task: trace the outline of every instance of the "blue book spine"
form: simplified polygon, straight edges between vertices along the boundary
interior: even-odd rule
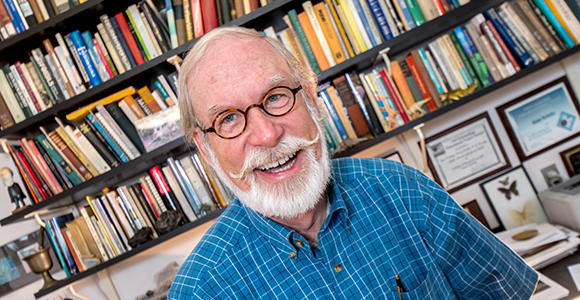
[[[533,59],[530,55],[524,48],[513,32],[499,16],[494,8],[492,7],[485,12],[485,16],[490,20],[512,53],[518,60],[522,68],[528,67],[534,63]]]
[[[133,68],[137,66],[137,65],[127,44],[118,25],[116,18],[111,18],[109,19],[114,31],[117,36],[120,43],[130,63],[132,69]]]
[[[348,139],[348,135],[337,113],[335,108],[332,103],[326,90],[322,90],[319,94],[328,110],[333,122],[334,122],[335,126],[336,127],[341,139],[344,140]]]
[[[108,79],[108,77],[102,78],[104,77],[100,77],[104,74],[99,75],[99,72],[100,68],[104,68],[103,63],[100,58],[95,47],[95,45],[93,42],[93,38],[88,30],[80,34],[87,48],[87,50],[95,68],[97,71],[97,73],[102,83],[103,79]]]
[[[48,233],[51,244],[56,255],[62,268],[65,272],[65,274],[67,278],[72,276],[71,275],[68,269],[68,267],[60,250],[57,242],[52,229],[48,221],[45,221],[45,226]]]
[[[383,103],[382,102],[385,100],[390,107],[392,109],[396,112],[398,112],[397,106],[395,106],[395,104],[393,100],[388,92],[386,87],[382,79],[381,80],[381,76],[377,70],[373,70],[373,74],[376,79],[377,77],[377,80],[373,80],[373,82],[376,82],[375,87],[378,91],[380,94],[384,96],[384,99],[381,99],[381,103],[379,105],[383,111],[384,113],[385,118],[388,119],[387,106]]]
[[[202,217],[206,214],[205,211],[201,211],[201,203],[195,192],[195,191],[191,183],[188,179],[187,175],[185,171],[178,160],[174,160],[175,165],[176,169],[177,170],[180,177],[182,178],[186,188],[189,192],[189,193],[192,197],[194,203],[190,203],[191,205],[198,217]]]
[[[417,25],[416,25],[414,20],[405,0],[394,0],[398,2],[404,17],[405,21],[408,25],[410,30],[414,29]]]
[[[158,80],[154,83],[157,88],[161,94],[164,99],[166,99],[170,97],[169,95],[161,83]],[[177,100],[175,99],[174,99],[172,100]]]
[[[368,4],[371,9],[372,12],[379,27],[383,37],[385,41],[390,39],[394,37],[391,30],[388,25],[387,21],[381,8],[379,4],[378,0],[368,0]]]
[[[420,56],[423,63],[439,94],[441,94],[445,93],[433,67],[428,59],[428,58],[424,49],[419,47],[418,51],[419,55]]]
[[[544,16],[547,18],[549,22],[568,48],[572,47],[575,45],[569,34],[566,31],[553,13],[546,4],[544,0],[532,0],[538,7]]]
[[[93,64],[88,52],[87,48],[81,38],[80,32],[77,29],[69,34],[74,46],[84,67],[92,85],[95,86],[102,82],[100,78],[94,65]]]
[[[352,0],[353,3],[360,18],[364,28],[373,46],[375,46],[379,45],[379,41],[376,40],[373,35],[369,23],[366,18],[363,11],[361,6],[359,0]]]
[[[4,3],[5,7],[9,13],[13,23],[18,33],[22,32],[26,30],[26,26],[25,28],[22,18],[20,16],[16,7],[16,0],[2,0],[3,4]]]
[[[477,62],[483,74],[487,78],[480,78],[486,87],[485,82],[489,84],[487,85],[494,83],[494,80],[489,70],[476,46],[467,30],[464,26],[460,26],[455,32],[463,47],[468,55],[472,54]]]
[[[70,274],[73,275],[77,273],[76,265],[72,256],[66,244],[65,239],[61,230],[60,224],[66,222],[72,221],[74,219],[70,213],[70,218],[68,215],[57,217],[51,218],[49,222],[54,234],[56,240],[59,246],[62,253],[64,259],[67,264]]]
[[[461,5],[458,0],[448,0],[448,2],[452,9],[454,9],[460,7]]]
[[[187,179],[184,179],[181,174],[177,167],[176,162],[172,157],[167,159],[168,164],[184,194],[193,210],[196,215],[200,217],[200,208],[196,203],[200,202],[195,193],[191,194],[191,193],[186,184]]]
[[[113,150],[117,156],[121,159],[123,163],[125,163],[129,162],[129,159],[116,143],[113,140],[108,134],[98,121],[94,114],[91,111],[87,117],[89,120]]]

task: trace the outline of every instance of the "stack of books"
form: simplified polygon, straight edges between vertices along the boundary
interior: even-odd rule
[[[0,40],[4,40],[9,38],[51,18],[72,8],[87,1],[88,0],[73,0],[69,1],[63,0],[2,0],[0,4]]]
[[[75,126],[66,123],[55,117],[57,127],[53,130],[47,130],[42,126],[38,127],[41,133],[34,139],[23,138],[17,141],[9,141],[3,145],[10,154],[35,203],[45,200],[66,190],[107,172],[113,168],[137,158],[147,152],[137,132],[134,124],[140,119],[175,105],[173,89],[161,74],[152,93],[147,86],[137,89],[130,87],[102,99],[68,115],[69,119],[75,121]]]
[[[200,160],[198,153],[178,159],[168,158],[166,166],[155,166],[149,170],[149,174],[139,177],[138,181],[113,188],[104,188],[101,195],[91,195],[86,197],[86,204],[80,206],[80,215],[75,219],[72,213],[50,218],[46,223],[52,245],[63,269],[68,277],[131,250],[129,240],[141,229],[147,227],[151,229],[151,238],[156,238],[160,235],[157,231],[155,225],[161,214],[168,210],[175,210],[181,213],[184,223],[192,222],[213,211],[227,206],[232,198],[230,192],[226,191],[211,169]]]
[[[580,42],[580,6],[576,1],[553,0],[519,0],[512,2],[506,2],[496,8],[491,8],[484,13],[476,15],[467,23],[419,48],[393,58],[384,65],[359,74],[353,72],[319,85],[320,106],[327,117],[328,139],[335,144],[330,149],[343,149],[345,141],[359,141],[386,132],[437,109],[478,89],[489,86],[576,45]]]
[[[89,31],[80,32],[76,30],[64,35],[57,33],[54,40],[44,39],[43,44],[46,55],[39,47],[30,51],[28,62],[20,61],[2,67],[0,74],[0,125],[4,129],[81,93],[164,53],[171,49],[168,29],[156,8],[143,1],[136,5],[131,5],[125,12],[121,12],[110,18],[106,15],[100,16],[100,22],[93,33]]]

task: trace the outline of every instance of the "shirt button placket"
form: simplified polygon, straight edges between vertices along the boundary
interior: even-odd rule
[[[302,240],[298,239],[297,238],[296,242],[295,242],[298,247],[300,247],[304,246],[304,242]]]
[[[341,264],[335,264],[334,266],[334,270],[336,273],[340,273],[342,271],[342,267]]]

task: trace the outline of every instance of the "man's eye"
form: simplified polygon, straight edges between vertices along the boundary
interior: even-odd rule
[[[276,95],[270,95],[267,99],[268,102],[275,102],[279,100],[282,96],[283,95],[274,94]]]
[[[229,123],[235,121],[237,119],[237,115],[235,114],[230,114],[222,118],[222,123]]]

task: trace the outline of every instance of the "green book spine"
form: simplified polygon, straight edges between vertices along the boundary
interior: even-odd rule
[[[138,29],[134,22],[133,18],[128,9],[125,12],[130,22],[133,27],[136,34],[143,50],[144,51],[147,58],[147,60],[151,60],[151,57],[147,50],[143,41],[141,37],[141,34]]]
[[[288,12],[288,16],[289,16],[292,24],[300,42],[303,47],[304,51],[305,52],[310,65],[313,71],[317,74],[321,72],[320,68],[318,64],[310,46],[303,30],[299,22],[296,11],[297,10],[293,9]]]
[[[155,81],[155,85],[161,94],[164,99],[166,99],[170,97],[169,95],[163,86],[159,81]]]
[[[461,59],[474,83],[476,83],[481,84],[477,75],[470,62],[467,57],[467,56],[456,35],[453,31],[449,35],[452,41],[454,46],[458,53],[460,58]]]
[[[423,99],[422,95],[416,82],[406,61],[404,57],[401,57],[401,58],[396,61],[398,61],[401,68],[401,70],[415,101]]]
[[[43,133],[37,137],[38,141],[55,162],[59,165],[73,185],[78,185],[82,183],[82,180],[78,176],[63,158],[58,151],[56,151]]]
[[[425,23],[426,21],[420,9],[416,0],[405,0],[405,1],[410,12],[414,20],[416,25],[419,26]]]

